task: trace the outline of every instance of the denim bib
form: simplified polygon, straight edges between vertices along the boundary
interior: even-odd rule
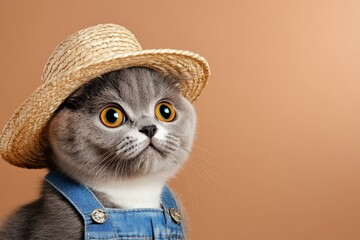
[[[169,188],[165,186],[161,194],[161,209],[119,209],[105,208],[95,196],[90,189],[56,172],[50,172],[44,179],[49,183],[67,199],[75,208],[82,217],[84,221],[84,240],[97,239],[109,239],[114,240],[118,239],[127,240],[140,240],[144,239],[173,240],[185,239],[181,221],[181,216],[174,197]]]

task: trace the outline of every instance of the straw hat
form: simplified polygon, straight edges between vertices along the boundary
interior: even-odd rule
[[[167,49],[159,49],[143,50],[134,35],[124,27],[114,24],[102,24],[81,30],[70,36],[56,48],[45,66],[42,77],[43,83],[17,110],[13,115],[3,130],[0,141],[0,151],[3,159],[16,166],[27,168],[42,168],[47,167],[47,162],[45,150],[48,143],[44,140],[43,133],[44,128],[54,112],[71,93],[86,82],[105,73],[133,66],[142,66],[151,68],[167,75],[176,75],[181,77],[182,94],[191,102],[196,100],[207,83],[210,73],[209,66],[205,59],[197,54],[188,51]]]

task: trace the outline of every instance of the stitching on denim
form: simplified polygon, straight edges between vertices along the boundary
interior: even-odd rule
[[[155,209],[147,208],[131,209],[118,209],[110,208],[106,208],[104,209],[108,211],[106,212],[123,213],[130,212],[128,213],[137,212],[146,212],[161,213],[165,210],[161,209]]]
[[[152,236],[118,236],[120,237],[110,238],[106,238],[106,240],[123,240],[140,239],[145,239],[143,240],[149,239],[153,240],[155,238]],[[155,237],[159,237],[161,239],[177,239],[181,240],[186,239],[183,236],[179,235],[160,235]],[[92,237],[88,239],[105,239],[102,237]]]

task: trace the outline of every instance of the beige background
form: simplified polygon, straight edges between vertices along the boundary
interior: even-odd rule
[[[360,239],[360,118],[360,1],[354,0],[292,0],[273,0],[171,1],[167,0],[137,1],[108,0],[104,1],[49,1],[45,0],[19,1],[2,0],[0,4],[0,54],[1,77],[0,84],[0,126],[4,125],[14,110],[41,84],[40,77],[43,66],[54,47],[68,35],[82,28],[99,23],[113,22],[126,26],[136,35],[144,48],[177,48],[195,51],[206,57],[212,69],[210,83],[195,105],[199,116],[197,139],[190,160],[180,174],[170,183],[180,195],[190,218],[190,238],[195,239],[298,240],[351,240]],[[0,223],[17,207],[38,197],[39,184],[46,171],[20,169],[0,160]]]

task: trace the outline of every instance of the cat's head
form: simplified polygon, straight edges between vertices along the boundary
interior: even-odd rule
[[[53,167],[66,173],[77,180],[85,182],[98,181],[107,181],[117,179],[126,179],[152,175],[168,177],[173,175],[183,163],[188,156],[194,137],[196,117],[192,104],[182,95],[178,85],[179,80],[171,77],[165,77],[157,72],[147,68],[135,67],[115,71],[94,79],[85,84],[70,95],[53,116],[48,126],[48,135],[50,146],[51,160]]]

